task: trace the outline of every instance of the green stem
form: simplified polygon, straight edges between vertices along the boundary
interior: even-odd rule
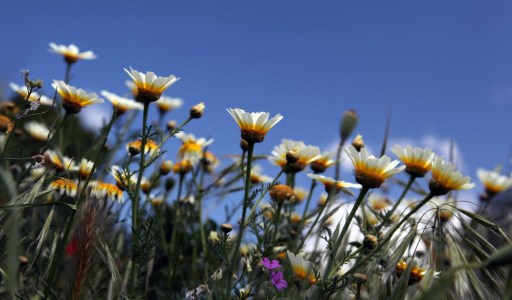
[[[271,242],[272,240],[271,246],[275,245],[278,229],[279,225],[279,221],[283,204],[284,203],[280,202],[278,204],[278,208],[275,216],[274,225],[274,231],[273,236]]]
[[[406,215],[402,218],[400,222],[394,225],[386,234],[382,241],[380,241],[378,246],[362,259],[355,263],[356,264],[339,279],[342,280],[365,264],[370,258],[375,258],[377,253],[390,241],[393,235],[404,223],[408,221],[411,216],[415,213],[422,207],[430,200],[434,197],[432,194],[428,194],[425,198]]]
[[[179,179],[177,195],[175,217],[173,223],[173,228],[171,237],[170,254],[173,255],[176,241],[177,229],[179,225],[180,217],[180,201],[182,190],[184,178],[184,174],[180,174]]]
[[[308,231],[304,236],[302,239],[301,243],[297,249],[299,250],[303,247],[306,240],[312,232],[317,223],[322,215],[324,211],[332,199],[334,198],[335,194],[332,190],[328,195],[324,205],[322,206],[315,219],[311,225]]]
[[[269,188],[263,191],[258,199],[252,208],[247,218],[247,220],[250,220],[255,212],[259,204],[269,190]],[[274,186],[277,182],[277,181],[283,173],[284,171],[282,168],[270,185],[270,187]],[[244,226],[247,225],[246,223]]]
[[[333,248],[334,253],[330,255],[328,261],[327,266],[324,273],[324,280],[326,280],[330,274],[335,258],[336,260],[337,253],[340,247],[341,243],[348,231],[348,229],[359,207],[360,206],[369,190],[369,188],[363,186],[360,192],[358,197],[355,202],[346,220],[343,228],[337,238]]]
[[[345,143],[345,139],[341,139],[337,149],[336,160],[335,175],[334,179],[337,181],[339,180],[340,176],[341,161],[342,151],[343,147]]]
[[[116,119],[115,111],[111,120],[108,125],[103,137],[102,142],[99,148],[95,158],[91,172],[87,178],[76,201],[75,207],[71,212],[66,225],[65,231],[57,246],[56,252],[53,259],[50,263],[50,269],[46,287],[44,293],[44,299],[48,299],[49,295],[55,279],[62,255],[60,254],[64,252],[66,243],[69,237],[77,210],[85,194],[86,190],[91,178],[95,171],[102,151],[108,139],[108,136],[113,124]]]
[[[146,101],[144,103],[143,117],[142,130],[141,142],[140,157],[139,169],[138,176],[134,192],[133,191],[134,196],[132,200],[132,257],[131,290],[132,296],[135,297],[136,290],[137,286],[138,268],[135,255],[137,244],[138,243],[134,240],[138,238],[137,236],[138,224],[139,204],[140,188],[144,170],[145,168],[144,164],[145,154],[145,148],[147,140],[147,122],[149,110],[149,106],[150,102]]]
[[[405,187],[400,196],[397,200],[392,208],[386,215],[385,221],[389,220],[390,216],[391,217],[398,207],[411,187],[416,178],[416,177],[411,175],[408,182]]]
[[[233,250],[233,254],[230,265],[227,275],[227,282],[225,296],[226,300],[230,298],[232,287],[231,287],[234,269],[238,264],[238,260],[239,250],[243,236],[244,230],[246,226],[245,222],[247,210],[249,203],[250,183],[250,179],[252,159],[254,147],[254,143],[249,143],[247,154],[246,180],[245,185],[245,189],[244,193],[242,215],[240,225],[240,229],[237,238],[236,244]]]
[[[309,191],[308,197],[306,201],[305,207],[303,213],[299,226],[299,229],[301,229],[305,222],[305,220],[307,213],[312,197],[313,192],[316,186],[316,180],[312,179]]]

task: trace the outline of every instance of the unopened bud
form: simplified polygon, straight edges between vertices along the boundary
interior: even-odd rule
[[[240,142],[240,146],[241,148],[244,152],[248,150],[249,146],[248,142],[244,139],[241,139]]]
[[[376,248],[378,245],[378,239],[376,236],[372,235],[365,235],[363,242],[364,247],[368,250],[372,250]]]
[[[352,143],[352,146],[359,152],[361,149],[365,147],[364,139],[363,141],[362,135],[358,134],[354,139]]]
[[[215,231],[210,231],[208,238],[208,241],[213,244],[215,244],[220,243],[220,239],[217,232]]]
[[[200,103],[194,106],[190,109],[190,117],[196,119],[197,119],[202,117],[204,112],[205,106],[203,102]]]
[[[145,179],[142,179],[140,186],[141,190],[146,194],[149,194],[152,188],[151,182]]]
[[[341,120],[340,129],[341,138],[342,140],[346,140],[353,132],[358,122],[358,115],[355,110],[347,110],[343,115]]]
[[[177,125],[177,121],[175,120],[172,120],[168,121],[166,125],[168,130],[171,131],[175,129],[176,129]]]
[[[228,233],[232,231],[233,227],[231,224],[225,223],[221,225],[221,228],[223,232],[227,234]]]
[[[172,169],[173,165],[172,161],[168,160],[167,161],[163,161],[160,166],[160,173],[163,175],[167,175]]]
[[[288,164],[292,164],[296,163],[299,159],[300,158],[299,149],[300,148],[296,147],[291,149],[286,153],[286,159]]]

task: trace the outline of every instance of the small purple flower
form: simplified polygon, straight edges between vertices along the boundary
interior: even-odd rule
[[[275,269],[281,267],[281,266],[278,260],[274,260],[270,261],[270,259],[266,257],[261,260],[261,264],[267,269],[270,270]]]
[[[276,272],[272,272],[271,275],[271,279],[272,283],[276,288],[279,291],[287,287],[287,283],[283,278],[283,273],[280,271]]]

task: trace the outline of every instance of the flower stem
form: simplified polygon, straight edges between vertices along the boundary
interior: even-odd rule
[[[324,280],[327,279],[330,274],[335,259],[337,255],[338,250],[340,247],[342,241],[347,233],[349,227],[359,207],[360,206],[369,190],[369,188],[363,186],[352,208],[345,222],[344,226],[342,230],[337,238],[333,248],[334,254],[332,252],[329,257],[327,265],[324,274]]]
[[[416,178],[416,177],[411,175],[408,182],[405,187],[402,193],[395,203],[391,210],[387,213],[386,218],[387,221],[393,214],[396,210],[399,205],[404,198],[407,193],[412,185]]]
[[[143,174],[145,166],[144,167],[145,149],[147,138],[148,132],[146,131],[148,115],[149,111],[149,106],[150,102],[146,101],[144,103],[142,133],[141,139],[140,160],[137,182],[133,194],[134,196],[132,200],[132,258],[131,289],[132,295],[134,298],[137,286],[138,268],[135,255],[137,244],[136,240],[137,238],[138,223],[139,205],[140,188]]]
[[[277,211],[275,216],[274,227],[274,231],[273,236],[271,241],[272,241],[271,245],[275,245],[278,229],[281,212],[283,205],[283,203],[279,201]]]
[[[238,260],[239,250],[243,236],[244,230],[246,226],[245,221],[247,210],[249,203],[250,181],[251,168],[253,152],[254,148],[254,143],[249,143],[247,153],[247,160],[246,175],[245,188],[243,202],[242,216],[241,218],[239,234],[238,233],[236,244],[233,250],[233,255],[231,260],[229,269],[227,275],[227,281],[225,297],[226,299],[230,299],[232,287],[231,287],[234,269],[238,264]]]
[[[354,266],[344,274],[340,280],[342,280],[359,268],[365,264],[370,258],[375,258],[376,253],[382,249],[391,239],[394,233],[415,213],[429,201],[434,197],[432,194],[428,194],[425,198],[406,215],[402,218],[400,222],[394,225],[386,234],[382,241],[380,241],[378,246],[367,255],[360,260],[356,262]]]

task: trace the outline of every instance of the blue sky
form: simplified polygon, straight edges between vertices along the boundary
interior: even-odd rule
[[[250,111],[267,111],[284,114],[284,118],[270,133],[256,151],[267,153],[284,138],[300,140],[327,149],[337,142],[340,115],[347,109],[354,109],[360,114],[359,132],[372,149],[379,150],[387,111],[391,113],[391,139],[395,141],[446,149],[450,139],[455,140],[464,172],[474,178],[477,167],[491,169],[501,162],[510,173],[510,165],[507,160],[512,143],[510,115],[512,111],[512,34],[511,3],[507,1],[210,1],[10,1],[3,3],[0,21],[3,42],[0,51],[0,86],[4,96],[9,94],[8,82],[22,83],[19,69],[29,69],[33,78],[41,78],[47,83],[46,94],[51,93],[49,82],[63,77],[64,65],[59,57],[47,51],[49,42],[78,45],[82,50],[93,50],[98,56],[98,60],[78,62],[73,68],[72,84],[90,91],[108,90],[120,94],[127,92],[124,83],[128,77],[122,69],[131,66],[140,71],[151,70],[160,75],[174,74],[182,78],[165,94],[185,99],[185,109],[171,117],[182,119],[191,105],[204,100],[207,107],[205,117],[185,128],[197,136],[214,137],[213,151],[223,155],[238,152],[239,133],[237,126],[225,110],[229,107],[240,107]],[[90,111],[95,117],[99,111],[108,109],[107,103]],[[352,180],[346,170],[344,179]],[[169,146],[178,146],[174,140]]]

